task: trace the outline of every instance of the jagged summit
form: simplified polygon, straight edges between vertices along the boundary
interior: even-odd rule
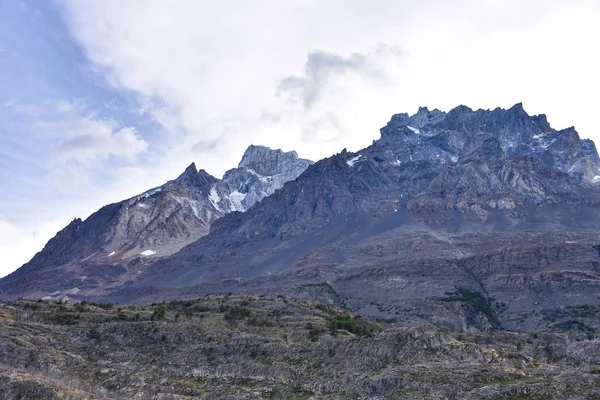
[[[390,123],[394,122],[393,123],[397,125],[407,125],[416,128],[421,128],[427,125],[439,122],[445,117],[445,113],[437,109],[431,111],[426,107],[420,107],[417,113],[411,116],[407,113],[402,113],[393,115]],[[382,138],[386,132],[382,132]]]
[[[298,158],[297,152],[295,151],[284,152],[283,150],[279,149],[273,149],[267,146],[259,145],[252,145],[254,144],[248,146],[243,155],[238,167],[247,167],[253,164],[260,164],[264,162],[264,158],[260,157],[272,158],[270,157],[281,157],[286,156],[292,158]]]
[[[295,179],[314,162],[299,158],[295,151],[285,152],[279,149],[275,150],[265,146],[250,145],[245,152],[237,168],[227,171],[223,177],[223,181],[227,182],[232,189],[237,209],[246,210],[265,197],[282,187],[285,182]]]
[[[442,162],[473,151],[489,138],[497,138],[506,156],[524,155],[531,156],[546,165],[588,182],[600,181],[600,160],[593,142],[581,139],[573,127],[557,131],[550,126],[544,114],[529,116],[520,102],[509,109],[497,108],[493,110],[475,110],[463,105],[454,108],[447,113],[437,110],[430,111],[425,107],[421,107],[416,114],[410,116],[406,113],[394,115],[385,127],[381,129],[381,138],[385,140],[400,141],[415,148],[417,152],[431,150],[431,144],[435,142],[438,149],[436,155]]]
[[[297,163],[298,160],[301,160],[301,164],[305,164],[309,165],[311,161],[299,159],[296,151],[285,152],[280,149],[274,149],[264,146],[250,145],[245,152],[237,168],[247,168],[252,170],[261,175],[275,175],[281,173],[282,167],[285,168],[286,165]]]

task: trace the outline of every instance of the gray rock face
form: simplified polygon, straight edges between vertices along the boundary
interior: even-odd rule
[[[151,260],[175,253],[183,247],[208,234],[210,226],[217,219],[233,211],[244,211],[302,173],[313,162],[299,158],[295,152],[287,153],[262,146],[250,146],[246,151],[239,167],[228,171],[222,180],[215,178],[203,170],[197,170],[194,162],[176,179],[132,198],[104,207],[84,221],[76,219],[47,244],[44,249],[20,269],[0,282],[0,293],[8,294],[26,291],[33,295],[42,297],[58,291],[58,296],[65,296],[64,289],[84,291],[101,287],[107,280],[116,285],[135,277],[141,267]],[[56,271],[65,268],[79,272],[64,275]],[[119,270],[107,275],[103,270],[115,268]],[[41,279],[39,273],[46,271],[50,274]],[[29,284],[35,275],[34,285]]]
[[[227,185],[229,192],[229,198],[232,204],[232,210],[245,211],[259,201],[283,187],[284,183],[295,179],[314,162],[304,159],[300,159],[295,151],[285,152],[278,150],[273,150],[267,147],[251,145],[244,154],[238,168],[227,171],[224,175],[223,180]]]
[[[555,131],[548,125],[545,116],[528,116],[518,103],[508,110],[474,111],[461,105],[446,114],[421,108],[416,115],[398,114],[381,130],[381,138],[371,146],[354,154],[344,152],[319,162],[309,168],[294,182],[239,221],[237,215],[226,218],[215,226],[215,233],[228,231],[227,235],[242,240],[272,237],[288,238],[318,229],[334,217],[362,211],[378,216],[388,215],[395,210],[407,209],[420,220],[436,218],[438,225],[448,224],[454,217],[449,211],[458,212],[484,224],[501,215],[504,222],[513,225],[520,222],[509,218],[526,216],[531,206],[596,202],[599,194],[591,185],[597,175],[600,163],[593,143],[580,140],[574,130]]]
[[[401,140],[417,148],[421,148],[423,143],[429,141],[436,142],[437,151],[436,155],[426,154],[424,158],[433,162],[438,159],[443,163],[453,158],[472,152],[486,140],[493,138],[498,140],[502,149],[509,158],[518,155],[530,156],[546,165],[586,181],[593,181],[595,177],[600,175],[600,159],[593,143],[589,140],[581,140],[573,127],[558,131],[552,129],[548,123],[545,115],[529,116],[520,103],[507,110],[498,108],[492,111],[484,110],[474,111],[465,106],[459,106],[446,114],[438,110],[430,111],[426,108],[420,108],[417,114],[410,116],[403,114],[394,115],[389,123],[381,130],[382,138],[396,138],[405,135]]]

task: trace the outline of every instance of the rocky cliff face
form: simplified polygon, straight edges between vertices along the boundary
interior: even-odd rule
[[[501,223],[509,227],[520,223],[532,209],[555,204],[598,204],[598,191],[594,186],[600,163],[593,143],[579,139],[574,130],[555,131],[548,125],[545,116],[528,116],[518,103],[508,110],[473,111],[463,105],[446,113],[421,108],[416,115],[397,114],[381,131],[381,138],[371,146],[356,153],[343,152],[313,165],[294,182],[284,187],[282,191],[248,214],[239,223],[237,215],[226,218],[215,226],[215,233],[225,232],[242,240],[272,237],[292,237],[321,227],[334,217],[362,211],[380,217],[406,209],[418,220],[450,228],[455,212],[470,221],[483,225]],[[465,225],[458,224],[455,229],[466,229]]]
[[[153,259],[173,254],[186,245],[208,234],[210,226],[214,221],[232,211],[245,211],[259,201],[280,188],[286,181],[294,179],[313,162],[299,158],[295,152],[285,152],[261,146],[250,146],[246,151],[238,168],[227,171],[222,180],[216,178],[192,164],[176,179],[132,198],[102,208],[84,221],[76,219],[47,244],[31,261],[2,281],[3,291],[10,293],[25,290],[35,295],[61,293],[66,289],[83,291],[100,286],[108,279],[113,285],[133,277],[126,272],[133,267],[143,265]],[[49,276],[39,274],[51,271]],[[32,287],[32,276],[36,276]],[[24,280],[25,286],[19,285]]]
[[[551,128],[545,115],[529,116],[520,103],[507,110],[498,108],[492,111],[484,110],[474,111],[465,106],[458,107],[447,113],[436,110],[430,111],[426,108],[420,108],[417,114],[410,116],[403,114],[394,115],[389,123],[381,130],[382,138],[396,138],[407,136],[401,140],[422,150],[423,143],[434,138],[437,143],[435,154],[425,152],[424,158],[431,161],[434,157],[444,163],[456,157],[472,152],[486,140],[493,138],[497,139],[503,151],[509,158],[518,155],[530,156],[549,167],[569,174],[580,179],[592,182],[600,173],[600,161],[594,144],[589,140],[581,140],[573,127],[558,131]]]
[[[278,150],[273,150],[263,146],[257,146],[251,145],[244,154],[238,168],[227,171],[224,175],[223,180],[229,192],[225,197],[229,199],[231,205],[228,209],[238,211],[245,211],[264,198],[272,194],[278,189],[283,188],[284,183],[295,179],[311,165],[312,161],[300,159],[295,151],[285,152]]]

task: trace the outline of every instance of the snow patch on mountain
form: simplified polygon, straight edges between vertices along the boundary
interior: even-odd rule
[[[407,128],[412,131],[412,132],[416,134],[420,134],[421,132],[420,130],[411,126],[407,125]]]
[[[357,155],[359,156],[354,157],[349,160],[346,161],[346,163],[349,167],[353,167],[354,165],[355,164],[361,159],[362,155]]]
[[[158,187],[158,188],[151,189],[143,193],[128,200],[128,205],[131,206],[137,202],[141,200],[147,199],[149,197],[153,195],[161,192],[163,188],[162,187]]]
[[[229,195],[229,199],[233,207],[233,211],[242,211],[246,210],[242,202],[246,198],[246,194],[240,193],[239,191],[235,190]]]
[[[221,198],[218,193],[215,187],[212,187],[210,191],[209,197],[208,197],[210,201],[214,208],[220,211],[222,211],[221,207],[219,205],[220,200],[221,202]]]

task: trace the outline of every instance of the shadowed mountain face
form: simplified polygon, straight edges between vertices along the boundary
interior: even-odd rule
[[[473,327],[533,330],[549,326],[548,313],[564,313],[565,308],[600,304],[600,242],[598,238],[600,218],[600,162],[593,142],[580,140],[575,129],[553,130],[543,115],[529,117],[520,104],[507,110],[475,111],[461,105],[447,113],[420,108],[416,115],[398,114],[381,130],[381,138],[369,147],[353,154],[345,151],[310,166],[294,180],[243,213],[231,212],[211,224],[210,234],[184,247],[177,253],[129,268],[130,276],[118,286],[86,294],[123,302],[149,301],[222,292],[285,294],[339,304],[364,314],[424,321],[460,329]],[[239,167],[249,167],[258,175],[270,173],[267,166],[288,156],[253,153],[244,157]],[[41,295],[22,283],[20,293]],[[251,166],[264,159],[264,170]],[[211,195],[219,205],[225,195]],[[79,287],[70,282],[63,289]],[[94,267],[106,273],[112,270]]]
[[[203,170],[198,170],[193,163],[176,179],[133,198],[105,206],[84,221],[76,219],[49,241],[45,248],[19,270],[0,281],[0,293],[8,294],[25,292],[32,296],[61,295],[91,292],[106,285],[117,285],[135,276],[140,267],[159,257],[164,257],[174,253],[208,233],[210,226],[215,220],[232,211],[244,211],[282,186],[286,181],[294,179],[313,162],[298,158],[296,152],[285,152],[261,146],[250,146],[246,151],[238,167],[226,172],[222,180],[215,178]]]

